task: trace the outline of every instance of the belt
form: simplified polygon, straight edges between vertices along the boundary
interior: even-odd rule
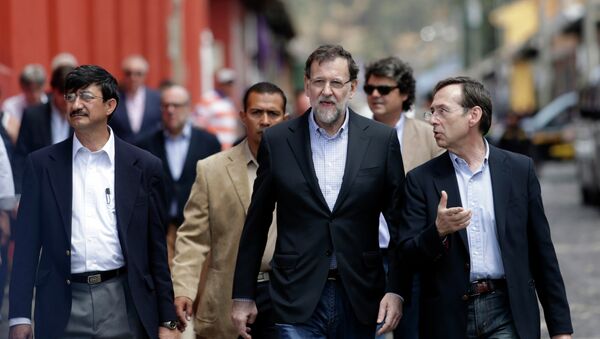
[[[100,271],[88,272],[72,274],[71,277],[71,281],[75,283],[83,283],[91,285],[99,284],[100,283],[109,280],[125,273],[127,268],[122,267],[114,270],[104,271]]]
[[[472,282],[469,287],[468,294],[469,297],[472,297],[494,292],[499,289],[505,289],[506,285],[506,279],[485,279],[483,280],[479,280]]]
[[[340,279],[340,277],[338,269],[331,269],[328,271],[327,280],[330,281],[336,281]]]
[[[259,272],[257,278],[257,282],[266,282],[270,280],[269,273],[270,272]]]

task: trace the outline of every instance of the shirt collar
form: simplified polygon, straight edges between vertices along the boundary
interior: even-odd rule
[[[466,164],[466,161],[457,155],[452,152],[449,152],[450,157],[454,166],[462,164]],[[483,163],[482,164],[482,168],[488,163],[489,155],[489,145],[486,139],[484,137],[483,139],[486,150]]]
[[[172,140],[181,138],[189,140],[191,137],[192,129],[192,125],[191,121],[188,120],[185,124],[180,134],[176,136],[171,135],[166,129],[163,129],[163,131],[165,138],[170,139]]]
[[[319,135],[327,139],[334,139],[338,137],[345,131],[347,131],[348,127],[348,118],[349,116],[348,109],[346,109],[345,114],[344,121],[342,125],[338,131],[334,135],[330,136],[327,132],[316,123],[315,118],[314,111],[315,110],[311,109],[309,117],[308,116],[309,121],[309,125],[310,131],[314,134]]]
[[[257,166],[258,166],[257,160],[256,159],[253,155],[250,149],[247,139],[244,139],[241,146],[243,151],[244,156],[246,161],[245,162],[248,166],[251,162],[252,163]]]
[[[403,112],[400,116],[399,120],[398,121],[395,126],[395,129],[398,130],[403,130],[403,127],[405,123],[406,118],[405,115],[406,112]]]
[[[103,152],[107,155],[111,165],[114,164],[115,150],[114,135],[112,130],[110,126],[107,126],[109,133],[109,139],[101,149],[96,152],[89,152],[94,153],[98,153]],[[72,160],[74,161],[76,156],[80,150],[84,149],[90,151],[86,147],[81,144],[77,137],[75,133],[73,133],[73,139]]]

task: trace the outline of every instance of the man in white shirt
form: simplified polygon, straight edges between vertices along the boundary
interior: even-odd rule
[[[24,68],[20,75],[19,82],[21,93],[8,98],[3,102],[1,111],[5,112],[2,120],[2,124],[10,137],[12,142],[16,142],[24,109],[28,107],[47,102],[48,100],[44,91],[44,87],[46,79],[46,73],[43,66],[39,64],[27,64]]]
[[[175,338],[177,325],[173,299],[173,292],[167,261],[164,228],[164,192],[162,167],[159,159],[118,139],[107,124],[119,102],[116,80],[106,71],[98,66],[84,65],[73,70],[67,77],[65,89],[69,122],[74,131],[72,138],[30,154],[28,158],[16,232],[14,263],[10,290],[9,333],[11,339],[32,338],[31,318],[32,296],[35,288],[35,325],[37,335],[46,338]]]

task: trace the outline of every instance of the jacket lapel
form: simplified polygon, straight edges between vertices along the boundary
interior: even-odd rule
[[[503,242],[506,229],[506,215],[508,203],[510,195],[510,185],[508,184],[511,180],[511,172],[510,168],[506,163],[506,155],[501,152],[490,144],[490,154],[489,158],[490,174],[491,178],[494,203],[494,207],[497,229],[498,241],[501,248]]]
[[[441,190],[446,191],[448,198],[447,207],[458,207],[462,205],[460,194],[454,168],[449,154],[446,150],[444,154],[436,159],[437,164],[436,173],[434,179],[435,186],[437,190],[438,202],[441,195]],[[467,251],[469,247],[468,246],[467,233],[465,229],[463,229],[458,232]]]
[[[57,145],[53,152],[49,154],[50,160],[48,168],[48,173],[50,180],[51,187],[57,203],[67,238],[70,243],[71,235],[72,207],[72,181],[73,170],[72,151],[73,139],[69,138]]]
[[[288,143],[293,153],[299,167],[309,186],[322,205],[325,210],[329,211],[329,208],[320,189],[314,168],[310,143],[310,139],[308,123],[309,114],[306,114],[294,120],[292,124],[288,127],[291,133],[288,139]]]
[[[117,217],[117,229],[123,238],[127,233],[127,229],[130,223],[132,213],[134,209],[134,205],[140,188],[141,178],[141,170],[137,165],[138,159],[134,155],[127,151],[127,145],[115,135],[115,205]]]
[[[245,213],[249,209],[250,194],[247,170],[247,164],[245,164],[245,158],[243,148],[246,144],[247,140],[234,147],[234,148],[228,157],[229,162],[227,163],[226,168],[230,179],[236,192]]]
[[[348,194],[361,165],[363,159],[368,148],[370,139],[366,132],[368,128],[368,124],[362,124],[353,111],[349,109],[348,136],[347,155],[345,168],[341,187],[333,209],[333,213],[337,210]]]

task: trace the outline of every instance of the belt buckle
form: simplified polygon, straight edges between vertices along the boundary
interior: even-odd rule
[[[95,274],[87,277],[87,283],[90,285],[94,285],[99,283],[102,281],[101,274]]]

